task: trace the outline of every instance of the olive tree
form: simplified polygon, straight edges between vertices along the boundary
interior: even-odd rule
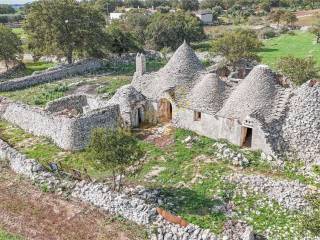
[[[158,13],[152,16],[151,22],[148,26],[146,30],[146,34],[147,44],[153,48],[157,50],[161,50],[163,48],[168,47],[174,50],[178,48],[183,42],[185,40],[188,42],[201,40],[205,37],[203,27],[199,19],[189,12],[179,11],[175,13]]]
[[[220,54],[225,57],[228,62],[233,66],[235,66],[237,62],[242,59],[253,60],[259,60],[259,57],[256,52],[262,47],[262,42],[258,38],[255,32],[251,30],[243,29],[236,29],[236,30],[224,32],[220,37],[213,41],[213,52]]]
[[[0,24],[0,60],[5,62],[6,67],[8,70],[8,65],[9,61],[16,61],[19,57],[19,56],[22,52],[21,41],[16,34],[14,34],[12,30],[4,25]]]
[[[27,15],[25,21],[24,28],[28,36],[29,48],[38,55],[45,55],[45,54],[62,56],[67,58],[68,63],[72,63],[75,54],[92,56],[97,54],[104,39],[103,30],[105,25],[105,21],[103,16],[94,6],[87,3],[80,3],[75,0],[40,0],[31,4],[26,11]]]
[[[94,160],[97,165],[103,169],[112,171],[113,181],[113,186],[115,191],[118,184],[118,191],[120,190],[122,182],[121,181],[122,175],[125,175],[125,171],[127,166],[138,160],[143,156],[143,152],[140,146],[138,141],[128,130],[119,128],[114,130],[98,128],[93,130],[88,148],[89,153]],[[119,176],[119,181],[117,185],[116,177]]]

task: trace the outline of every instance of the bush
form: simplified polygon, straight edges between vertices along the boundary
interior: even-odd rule
[[[281,58],[277,65],[278,70],[284,75],[290,79],[294,84],[295,85],[300,85],[309,80],[313,78],[318,76],[318,70],[316,67],[316,62],[313,57],[303,58],[297,58],[293,56],[287,56]]]
[[[117,185],[116,178],[119,174],[118,190],[120,190],[121,184],[121,178],[125,173],[126,167],[135,161],[141,158],[143,154],[141,148],[137,139],[127,130],[119,128],[115,130],[109,129],[98,128],[93,130],[88,148],[90,154],[95,162],[95,164],[103,169],[112,171],[113,179],[113,185],[115,191]]]
[[[266,27],[266,28],[261,29],[259,33],[259,38],[262,39],[268,39],[278,36],[278,33],[275,31],[276,30],[270,27]]]

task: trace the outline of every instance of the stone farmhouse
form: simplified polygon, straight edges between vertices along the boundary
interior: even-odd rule
[[[51,102],[43,109],[36,108],[2,98],[0,102],[0,117],[9,121],[34,134],[49,137],[59,146],[65,149],[80,149],[85,147],[93,128],[98,127],[113,128],[120,125],[132,128],[138,127],[143,123],[171,123],[173,126],[191,130],[201,135],[216,139],[225,139],[234,144],[245,147],[260,150],[269,155],[303,160],[313,163],[320,164],[320,85],[318,81],[312,80],[297,88],[287,87],[282,84],[278,75],[264,65],[255,66],[248,75],[238,81],[226,78],[214,70],[206,70],[192,49],[187,43],[183,43],[163,68],[156,72],[146,73],[146,57],[142,54],[136,55],[136,70],[131,84],[121,87],[110,100],[105,101],[94,96],[84,95],[72,95]],[[0,91],[28,87],[29,79],[16,79],[11,83],[0,84]],[[32,84],[54,81],[38,75],[31,78]],[[101,64],[96,62],[88,64],[93,68],[97,68]]]
[[[136,94],[142,94],[145,98],[145,105],[141,106],[140,100],[137,110],[132,111],[133,127],[143,120],[150,121],[171,122],[174,126],[194,131],[201,135],[217,139],[225,139],[234,144],[259,150],[270,155],[302,159],[320,163],[320,84],[316,81],[311,81],[296,89],[282,86],[278,76],[265,65],[256,65],[248,75],[237,83],[221,77],[215,72],[206,71],[194,52],[187,43],[183,43],[165,66],[157,72],[146,73],[146,64],[144,55],[138,55],[136,61],[136,72],[130,88],[134,87]]]

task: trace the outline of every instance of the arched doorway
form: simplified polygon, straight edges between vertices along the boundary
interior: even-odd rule
[[[163,122],[170,122],[172,119],[172,105],[169,100],[165,99],[161,99],[160,102],[159,109],[159,113],[160,121]]]
[[[144,121],[144,109],[143,107],[139,107],[139,108],[134,109],[132,116],[132,127],[136,128],[141,126],[141,125]]]

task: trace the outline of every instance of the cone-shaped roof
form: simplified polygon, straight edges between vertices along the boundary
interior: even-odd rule
[[[161,69],[157,72],[149,74],[145,74],[141,76],[136,76],[133,81],[132,84],[147,97],[152,99],[156,99],[160,96],[166,91],[170,89],[183,88],[185,92],[189,92],[196,82],[201,73],[203,73],[205,69],[193,50],[185,41],[176,51],[167,64]]]
[[[240,82],[240,83],[230,95],[228,99],[225,103],[223,107],[218,113],[219,117],[220,116],[231,118],[236,118],[242,120],[247,116],[253,113],[259,114],[263,116],[268,116],[271,112],[275,104],[276,97],[281,86],[277,83],[275,74],[271,70],[268,66],[264,65],[258,65],[251,71],[247,77]]]
[[[199,71],[204,70],[204,67],[200,61],[191,47],[184,41],[184,42],[176,51],[162,70],[163,73],[182,75],[180,74],[187,75],[193,75],[193,74],[198,72]]]
[[[214,114],[218,112],[222,107],[225,96],[226,85],[224,81],[223,81],[214,73],[210,73],[203,75],[201,79],[195,86],[188,97],[188,101],[192,109],[210,114]]]

